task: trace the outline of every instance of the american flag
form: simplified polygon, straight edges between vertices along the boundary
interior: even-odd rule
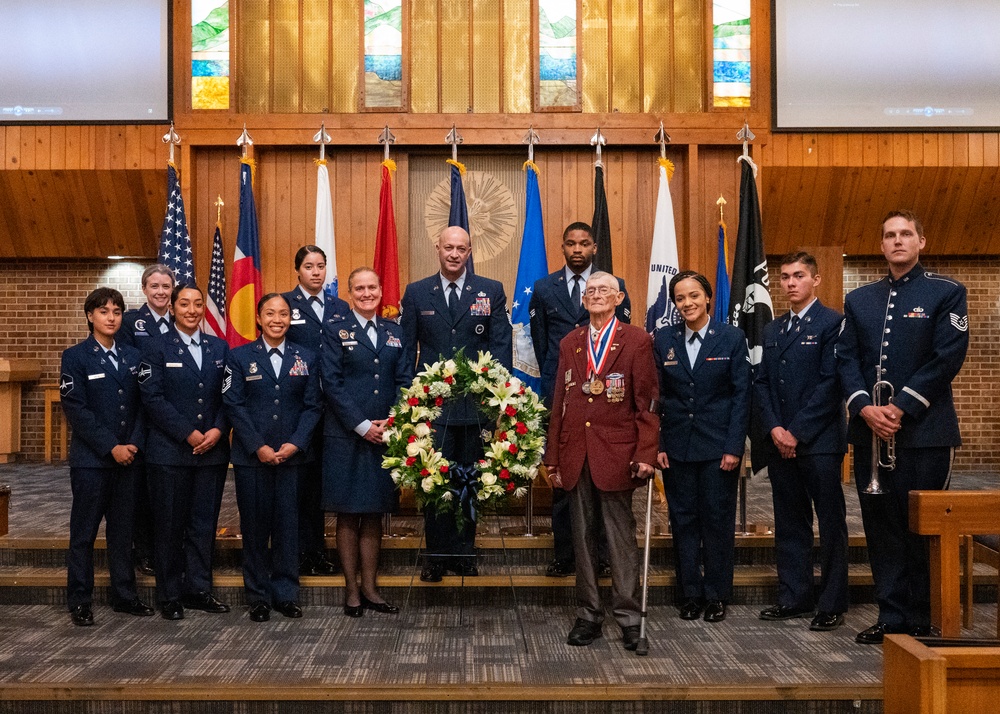
[[[190,240],[183,201],[175,166],[168,163],[168,194],[167,209],[162,228],[158,256],[158,262],[173,269],[177,284],[184,285],[194,285],[193,253]]]
[[[203,322],[203,331],[211,335],[225,339],[227,330],[226,317],[227,291],[222,242],[219,225],[215,230],[209,280],[207,292],[207,301],[206,310]]]

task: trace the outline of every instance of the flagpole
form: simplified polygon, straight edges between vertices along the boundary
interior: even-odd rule
[[[325,162],[325,145],[331,142],[331,137],[325,130],[325,121],[321,125],[320,131],[314,135],[312,141],[320,144],[320,155],[319,159],[321,162]]]
[[[247,130],[246,124],[244,123],[242,132],[236,142],[237,146],[242,149],[242,160],[248,160],[248,153],[254,142],[253,141]]]
[[[169,156],[168,163],[173,165],[175,162],[175,147],[181,145],[181,138],[175,131],[173,122],[171,121],[169,131],[162,138],[162,142],[168,144],[169,148]]]
[[[737,158],[737,163],[744,161],[752,168],[755,179],[758,172],[758,167],[749,155],[748,146],[751,141],[755,139],[755,135],[750,129],[748,122],[746,120],[743,126],[737,133],[737,140],[742,141],[743,151],[742,155]]]
[[[396,141],[395,135],[391,132],[388,124],[387,123],[378,138],[378,143],[383,144],[384,150],[384,161],[389,161],[390,157],[390,148]]]
[[[590,144],[595,147],[596,151],[595,167],[603,167],[602,158],[602,146],[606,145],[606,141],[601,131],[600,127],[598,127],[596,133],[591,137]]]
[[[458,133],[456,125],[453,123],[451,130],[446,136],[444,141],[452,146],[452,161],[458,164],[458,145],[463,143],[463,137]]]

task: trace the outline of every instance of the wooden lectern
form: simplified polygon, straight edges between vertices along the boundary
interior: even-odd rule
[[[41,365],[37,360],[27,359],[10,359],[0,358],[0,463],[8,463],[21,448],[20,434],[21,422],[21,382],[38,380],[41,372]]]

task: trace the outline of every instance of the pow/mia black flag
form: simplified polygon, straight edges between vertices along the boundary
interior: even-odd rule
[[[764,248],[758,194],[752,167],[749,161],[742,161],[739,216],[729,307],[730,324],[743,330],[746,337],[753,372],[762,359],[764,327],[773,319],[773,309],[769,289],[766,255]],[[755,416],[757,410],[751,406],[751,422],[750,426],[751,452],[754,473],[764,467],[763,448],[755,448],[761,438],[769,438],[767,434],[761,435],[762,428]]]
[[[594,206],[594,213],[592,221],[592,234],[597,250],[593,263],[594,270],[600,270],[613,274],[613,265],[610,224],[604,180],[604,174],[602,165],[597,165],[595,169]]]

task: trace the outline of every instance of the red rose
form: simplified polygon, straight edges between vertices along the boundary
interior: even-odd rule
[[[422,387],[425,394],[430,392],[429,386],[426,385]]]
[[[498,433],[498,440],[503,441],[507,440],[507,433],[506,431],[502,431]]]
[[[405,462],[406,467],[412,467],[416,462],[416,457],[408,457]]]
[[[516,454],[518,450],[518,448],[516,444],[511,444],[509,448],[509,452],[512,454]]]
[[[444,401],[445,400],[441,397],[437,397],[435,400],[435,406],[439,407],[443,405]]]
[[[419,399],[416,397],[412,397],[407,400],[408,405],[413,406],[417,406],[419,403]]]
[[[516,408],[512,405],[508,405],[505,410],[505,414],[510,417],[514,417],[517,413]]]
[[[511,385],[509,381],[507,382],[505,382],[505,387],[510,387]]]
[[[481,372],[483,373],[487,373],[489,369],[488,366],[485,366],[481,368]]]
[[[425,468],[423,469],[421,469],[420,474],[422,476],[427,476],[429,475],[429,471]]]
[[[515,488],[515,484],[512,482],[508,482],[505,487],[506,492],[512,492]]]
[[[510,479],[510,475],[509,471],[505,468],[501,469],[499,475],[500,479],[504,480],[508,480]]]
[[[452,376],[446,376],[444,379],[445,383],[449,384],[449,385],[453,384],[454,380]]]
[[[449,469],[447,464],[442,464],[440,468],[440,472],[443,474],[448,472]]]
[[[522,385],[519,390],[518,393],[518,394],[522,395],[525,394],[525,387]]]
[[[414,434],[410,434],[408,438],[408,443],[412,443],[416,440],[416,436]]]
[[[395,417],[391,416],[387,419],[387,427],[392,427],[394,423],[394,418]]]
[[[515,426],[516,433],[520,435],[526,434],[528,430],[526,425],[522,422],[517,422]]]

